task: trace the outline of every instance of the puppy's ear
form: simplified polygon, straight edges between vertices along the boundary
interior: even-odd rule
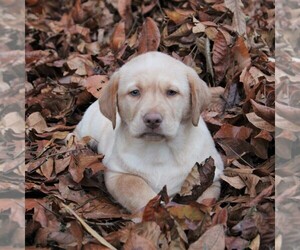
[[[188,68],[188,76],[187,76],[190,88],[191,104],[192,125],[197,126],[198,124],[201,112],[207,107],[209,103],[211,98],[211,94],[207,85],[203,80],[199,78],[198,74],[191,68]]]
[[[117,72],[112,75],[110,80],[108,84],[103,90],[99,99],[100,110],[102,114],[112,122],[113,129],[115,129],[116,125],[116,121],[117,103],[117,93],[119,82],[119,73]]]

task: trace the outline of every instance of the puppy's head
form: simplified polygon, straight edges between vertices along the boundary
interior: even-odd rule
[[[117,108],[123,124],[128,127],[129,134],[136,138],[158,141],[167,138],[173,138],[177,135],[179,127],[191,123],[197,127],[201,112],[206,106],[210,99],[210,92],[205,82],[199,78],[195,71],[174,58],[158,52],[151,52],[141,55],[130,61],[120,68],[118,72],[114,73],[108,85],[104,90],[99,100],[100,104],[100,109],[104,116],[111,120],[114,129],[116,125],[116,116]]]

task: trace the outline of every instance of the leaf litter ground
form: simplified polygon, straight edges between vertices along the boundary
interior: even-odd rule
[[[268,249],[274,247],[275,231],[274,189],[275,179],[274,118],[275,114],[274,37],[274,1],[242,1],[238,0],[176,1],[157,1],[121,0],[107,1],[81,0],[55,1],[27,0],[26,5],[26,172],[26,244],[28,248],[41,247],[60,249],[105,249],[110,248],[137,249],[246,249]],[[197,196],[206,189],[213,177],[213,160],[195,164],[181,191],[173,200],[168,197],[166,188],[162,190],[158,196],[149,202],[143,213],[131,215],[113,200],[106,190],[103,180],[105,166],[101,163],[102,157],[87,146],[90,137],[77,142],[72,136],[65,145],[66,138],[80,120],[88,106],[96,99],[112,73],[134,56],[152,50],[158,50],[168,54],[194,68],[197,72],[213,89],[213,101],[209,108],[202,114],[211,132],[225,163],[225,169],[222,178],[222,193],[219,200],[207,200],[204,205],[196,203]],[[82,224],[74,212],[82,219]]]

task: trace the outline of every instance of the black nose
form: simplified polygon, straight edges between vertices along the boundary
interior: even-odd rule
[[[162,116],[158,113],[150,113],[146,114],[143,118],[143,120],[145,124],[148,128],[154,129],[159,127],[162,122]]]

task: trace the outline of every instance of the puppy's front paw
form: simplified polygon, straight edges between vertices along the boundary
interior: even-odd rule
[[[110,193],[120,204],[131,212],[134,213],[145,207],[150,200],[157,195],[148,184],[147,184],[145,180],[138,176],[127,174],[123,174],[107,171],[105,174],[105,183],[107,188]]]

